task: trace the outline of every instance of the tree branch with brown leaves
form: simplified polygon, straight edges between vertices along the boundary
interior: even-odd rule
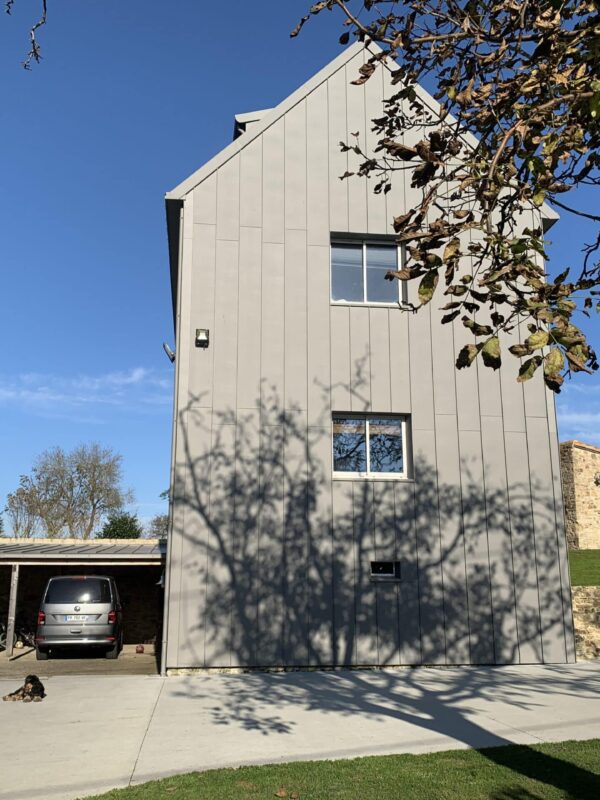
[[[599,308],[600,264],[600,235],[583,248],[579,263],[565,265],[553,281],[547,274],[543,219],[550,205],[597,223],[598,215],[561,198],[581,186],[597,186],[600,182],[600,81],[596,54],[600,45],[600,7],[595,0],[503,0],[494,2],[443,0],[323,0],[314,4],[291,35],[296,36],[309,19],[327,10],[342,12],[342,45],[354,38],[365,44],[367,58],[353,84],[366,83],[379,68],[387,71],[392,88],[381,117],[371,120],[378,144],[368,153],[358,141],[340,144],[360,157],[359,177],[376,177],[375,192],[388,192],[397,174],[409,175],[411,187],[421,193],[421,203],[393,219],[393,228],[409,257],[400,272],[388,274],[388,279],[419,280],[419,300],[424,306],[443,290],[447,298],[442,324],[459,319],[473,334],[476,342],[463,348],[456,362],[459,369],[470,365],[479,356],[493,370],[501,365],[501,338],[528,330],[526,338],[507,349],[521,360],[517,379],[524,382],[542,366],[547,386],[558,392],[566,374],[599,368],[595,352],[573,318]],[[435,84],[434,105],[417,88],[420,83]],[[519,221],[525,213],[536,220],[528,226]]]

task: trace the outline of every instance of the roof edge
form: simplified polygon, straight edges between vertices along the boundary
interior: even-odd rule
[[[304,98],[308,94],[313,91],[365,48],[362,42],[356,41],[331,61],[267,113],[248,131],[225,147],[197,170],[165,195],[166,200],[181,200],[201,182],[227,161],[248,145]]]
[[[90,539],[70,538],[25,537],[2,537],[0,540],[0,545],[9,544],[24,544],[47,545],[77,545],[82,546],[113,545],[122,544],[126,545],[131,544],[146,544],[155,545],[160,543],[163,539],[153,538],[132,538],[126,539],[120,538],[114,539],[94,538]]]
[[[600,447],[587,443],[576,440],[569,440],[560,443],[560,447],[568,447],[588,450],[589,451],[600,454]]]
[[[268,110],[260,120],[253,125],[252,129],[235,139],[192,174],[164,196],[166,200],[182,200],[201,182],[253,141],[298,103],[363,50],[371,53],[383,51],[376,42],[370,41],[367,45],[358,40],[347,47],[336,57],[273,108]],[[433,112],[440,104],[424,87],[417,83],[414,89],[420,100]],[[546,231],[560,218],[559,214],[544,202],[539,210],[544,220],[544,227]],[[460,135],[475,148],[479,143],[477,137],[469,131],[462,131]],[[236,115],[235,119],[247,116],[257,112]],[[455,120],[450,113],[447,119]]]

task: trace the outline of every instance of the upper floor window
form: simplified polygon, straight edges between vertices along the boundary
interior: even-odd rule
[[[400,267],[400,248],[394,243],[371,241],[344,241],[338,240],[331,243],[331,301],[341,303],[378,304],[397,304],[403,301],[404,282],[395,279],[391,281],[384,279],[388,270],[397,271]]]
[[[357,477],[387,477],[407,478],[406,459],[406,417],[397,415],[336,414],[333,417],[333,474],[353,475]]]

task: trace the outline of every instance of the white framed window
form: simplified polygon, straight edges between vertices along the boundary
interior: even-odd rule
[[[401,248],[394,242],[371,240],[331,239],[331,302],[339,304],[356,304],[394,306],[406,302],[406,283],[397,279],[386,281],[385,276],[388,271],[400,270],[402,258]]]
[[[408,475],[407,468],[407,417],[403,415],[383,414],[357,414],[340,412],[332,414],[333,477],[384,478],[406,479]]]

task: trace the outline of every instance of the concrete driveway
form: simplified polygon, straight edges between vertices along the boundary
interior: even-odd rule
[[[246,764],[408,752],[416,753],[456,748],[600,737],[600,662],[584,662],[578,665],[482,668],[408,669],[384,671],[182,676],[164,679],[157,676],[53,676],[46,681],[48,697],[40,704],[1,703],[0,750],[2,757],[0,797],[14,800],[71,799],[180,772]],[[0,679],[0,693],[12,690],[14,681]]]

